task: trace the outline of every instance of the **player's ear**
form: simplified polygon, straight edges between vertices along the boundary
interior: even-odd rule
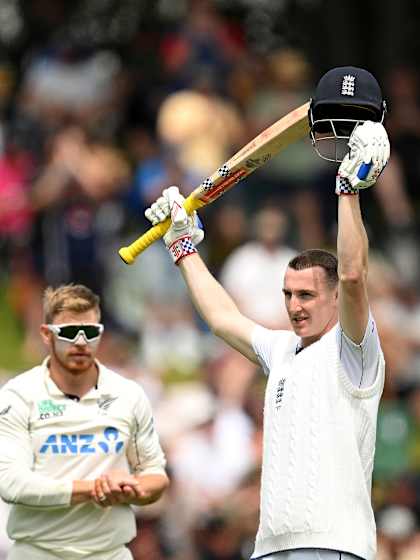
[[[43,342],[48,345],[50,342],[53,335],[53,333],[49,330],[47,325],[45,324],[41,324],[40,329],[40,334]]]

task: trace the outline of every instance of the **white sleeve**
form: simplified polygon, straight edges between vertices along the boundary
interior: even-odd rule
[[[252,343],[253,349],[263,369],[264,373],[268,376],[271,370],[274,353],[274,350],[281,339],[285,336],[289,337],[290,335],[289,331],[274,330],[268,329],[260,325],[256,325],[252,334]]]
[[[145,394],[141,395],[135,408],[134,425],[133,431],[128,449],[127,455],[133,474],[165,474],[166,459],[160,444],[158,435],[155,429],[151,406]]]
[[[342,365],[346,374],[354,386],[360,388],[366,388],[372,385],[375,381],[378,368],[378,362],[381,350],[376,324],[371,314],[369,314],[368,321],[363,339],[360,344],[356,344],[345,334],[340,325],[337,331],[337,341]]]
[[[44,476],[33,472],[34,455],[32,450],[29,429],[29,413],[28,406],[16,391],[5,386],[0,392],[0,495],[5,502],[40,508],[51,508],[69,507],[72,493],[72,481],[55,480],[49,476]]]

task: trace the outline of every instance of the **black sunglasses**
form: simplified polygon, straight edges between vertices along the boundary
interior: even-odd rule
[[[97,339],[102,335],[104,328],[103,324],[63,324],[59,325],[51,324],[47,325],[50,331],[53,332],[58,339],[68,342],[75,342],[81,333],[84,337],[86,341],[91,342]]]

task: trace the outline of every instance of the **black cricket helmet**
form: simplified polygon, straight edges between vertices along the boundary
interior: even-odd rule
[[[314,96],[310,101],[308,116],[310,127],[310,134],[313,146],[320,157],[329,161],[341,162],[348,150],[348,141],[356,126],[368,120],[376,122],[383,122],[386,111],[386,104],[382,97],[381,89],[375,77],[365,69],[351,66],[344,66],[331,69],[321,77],[316,88]]]

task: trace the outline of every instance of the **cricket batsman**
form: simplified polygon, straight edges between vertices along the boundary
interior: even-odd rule
[[[376,553],[376,529],[371,500],[371,486],[375,447],[377,412],[384,384],[385,364],[375,321],[370,310],[367,289],[368,259],[368,240],[360,209],[360,200],[365,189],[373,186],[389,159],[390,147],[384,125],[385,105],[377,80],[365,69],[349,66],[332,69],[321,78],[310,104],[309,115],[313,145],[319,155],[338,164],[335,188],[338,208],[338,228],[336,254],[317,248],[304,251],[289,262],[283,281],[279,278],[279,298],[282,292],[292,330],[272,330],[262,327],[243,315],[229,295],[210,273],[196,249],[204,234],[194,216],[188,217],[183,207],[183,198],[175,186],[168,188],[145,213],[154,226],[170,216],[172,225],[163,238],[168,251],[183,277],[195,306],[214,333],[253,362],[262,366],[267,378],[264,412],[264,443],[261,488],[260,521],[252,558],[268,560],[374,560]]]

